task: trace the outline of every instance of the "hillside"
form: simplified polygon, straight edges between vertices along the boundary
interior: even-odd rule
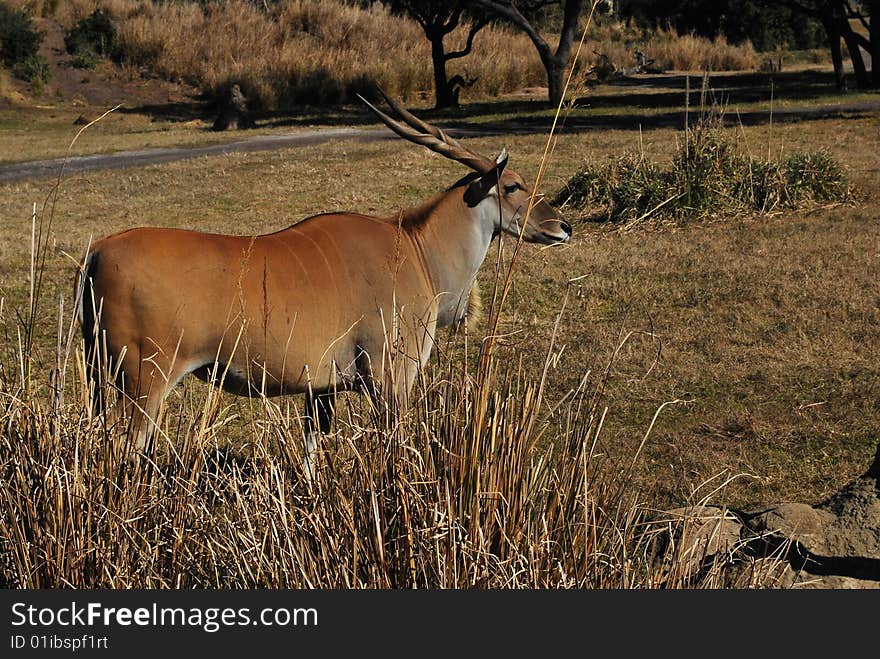
[[[22,102],[21,93],[39,103],[54,98],[102,106],[122,102],[132,105],[176,102],[198,91],[210,95],[236,81],[257,109],[288,110],[303,106],[332,105],[354,101],[355,95],[377,83],[405,100],[432,98],[433,78],[429,43],[416,21],[391,14],[380,3],[365,9],[337,0],[286,0],[266,6],[242,1],[207,4],[193,2],[155,3],[138,0],[71,0],[62,4],[7,0],[7,5],[29,11],[46,38],[41,51],[50,62],[53,77],[42,94],[32,94],[26,85],[13,82],[2,96]],[[722,38],[710,40],[663,30],[648,31],[596,17],[578,63],[575,84],[582,85],[586,72],[605,56],[620,69],[634,65],[636,50],[641,50],[658,67],[668,70],[754,70],[760,60],[750,44],[730,45]],[[499,23],[479,31],[470,56],[449,62],[448,76],[461,75],[474,82],[461,94],[465,103],[546,85],[545,72],[528,37]],[[91,14],[97,5],[107,12],[116,31],[116,66],[103,59],[94,71],[72,68],[63,46],[63,33]],[[446,51],[461,49],[465,43],[468,28],[465,24],[445,38]],[[557,37],[551,32],[543,35],[552,44]]]
[[[134,106],[190,102],[198,95],[198,89],[179,81],[175,82],[152,74],[148,68],[114,64],[108,60],[101,60],[94,70],[76,68],[71,65],[72,58],[66,51],[64,45],[64,28],[56,19],[34,18],[34,26],[45,34],[39,53],[48,61],[51,73],[50,81],[36,89],[28,83],[16,78],[7,70],[0,68],[4,80],[0,85],[0,107],[60,105],[78,107],[92,106],[99,107],[110,107],[121,104]]]

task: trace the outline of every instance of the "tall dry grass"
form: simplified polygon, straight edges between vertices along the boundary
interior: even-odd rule
[[[594,25],[589,33],[585,51],[576,66],[585,71],[600,62],[601,55],[607,57],[619,71],[633,70],[637,64],[636,51],[642,51],[653,68],[665,71],[730,71],[753,70],[759,65],[761,59],[750,43],[730,44],[723,35],[710,39],[692,34],[680,34],[671,27],[659,27],[649,30],[627,22],[605,22]]]
[[[49,0],[11,0],[38,15],[50,16],[69,27],[99,6],[108,9],[116,23],[124,60],[171,80],[182,80],[211,93],[236,80],[257,105],[268,108],[305,104],[333,104],[347,102],[376,82],[404,100],[433,92],[430,47],[416,22],[390,14],[382,4],[364,8],[336,0],[287,0],[271,4],[267,12],[260,4],[241,0],[213,3],[180,2],[156,3],[146,0],[72,0],[60,3]],[[647,31],[628,25],[613,23],[592,27],[579,66],[586,70],[596,62],[598,53],[607,54],[620,69],[635,65],[635,49],[641,49],[661,68],[681,70],[755,69],[758,59],[750,44],[735,47],[720,37],[713,41],[668,30]],[[465,92],[468,97],[486,97],[546,84],[545,72],[532,45],[524,34],[502,26],[490,26],[479,33],[470,57],[450,63],[450,75],[462,71],[477,82]],[[462,28],[448,39],[449,50],[462,48],[467,29]],[[555,35],[547,34],[548,41],[554,43]]]
[[[602,381],[585,372],[580,385],[559,400],[549,400],[543,385],[558,350],[551,339],[543,372],[525,372],[482,352],[477,367],[468,355],[492,343],[490,338],[465,340],[462,351],[441,344],[429,369],[421,374],[410,409],[398,413],[384,401],[352,397],[321,444],[316,485],[310,485],[302,469],[304,438],[298,400],[251,398],[251,418],[234,432],[235,414],[217,389],[186,397],[157,418],[159,433],[148,454],[136,457],[126,418],[95,413],[80,336],[69,299],[58,304],[54,346],[33,341],[37,321],[48,317],[40,298],[40,269],[51,244],[51,203],[48,212],[34,214],[29,296],[16,311],[0,306],[0,579],[2,587],[59,588],[325,587],[432,588],[694,587],[723,585],[722,563],[713,560],[695,570],[694,547],[674,542],[658,543],[650,503],[633,487],[631,473],[639,454],[619,463],[603,457],[603,417]],[[116,392],[104,383],[110,400]]]
[[[255,400],[255,417],[242,446],[232,452],[224,432],[231,417],[216,390],[185,404],[182,416],[167,414],[154,452],[135,460],[124,420],[113,424],[87,410],[81,349],[63,317],[59,361],[63,366],[49,381],[22,383],[18,361],[32,359],[7,344],[0,379],[0,476],[0,581],[4,587],[59,588],[247,588],[462,588],[685,587],[722,585],[717,564],[697,575],[688,548],[669,544],[657,551],[654,530],[645,525],[652,511],[630,484],[628,464],[611,464],[602,458],[602,409],[590,386],[574,392],[552,416],[542,401],[540,379],[493,364],[481,381],[455,360],[437,366],[422,379],[414,406],[403,416],[355,400],[322,443],[317,484],[312,488],[302,474],[302,423],[286,400]]]

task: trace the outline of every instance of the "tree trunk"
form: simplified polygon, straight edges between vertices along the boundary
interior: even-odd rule
[[[548,99],[551,104],[558,106],[563,97],[565,69],[571,55],[572,48],[578,28],[578,21],[583,8],[584,0],[566,0],[562,3],[563,13],[563,21],[560,33],[560,39],[555,54],[540,33],[517,8],[514,2],[500,2],[492,0],[473,0],[480,6],[504,18],[525,32],[537,50],[547,74],[548,88]]]
[[[848,49],[858,87],[863,88],[870,87],[870,83],[859,43],[855,38],[851,30],[843,32],[843,37]]]
[[[552,106],[558,106],[563,97],[564,85],[565,64],[559,62],[557,58],[552,58],[544,62],[547,76],[548,86],[548,100]]]
[[[457,97],[449,82],[446,67],[447,60],[443,42],[444,34],[428,34],[431,44],[431,48],[435,90],[435,109],[454,107],[458,106]]]
[[[841,38],[845,41],[853,67],[858,87],[880,87],[880,71],[877,67],[877,62],[880,57],[880,0],[862,0],[854,5],[850,0],[815,0],[811,3],[805,3],[798,0],[763,0],[762,4],[771,5],[778,1],[795,11],[801,12],[822,22],[828,36],[838,89],[844,87],[840,43]],[[850,22],[851,18],[858,20],[863,24],[867,24],[869,35],[867,39],[853,31]],[[869,75],[861,50],[867,51],[870,69]]]
[[[869,32],[871,67],[871,80],[873,87],[880,88],[880,0],[872,0],[869,4],[869,9],[868,9],[870,25]]]
[[[845,77],[841,47],[841,36],[835,22],[822,20],[823,24],[825,28],[829,45],[834,70],[836,87],[839,92],[846,91]]]

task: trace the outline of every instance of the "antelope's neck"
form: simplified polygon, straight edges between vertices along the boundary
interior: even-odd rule
[[[485,202],[471,209],[462,201],[462,189],[453,189],[426,208],[424,218],[410,229],[410,233],[420,252],[438,297],[438,326],[447,326],[463,317],[467,309],[470,290],[476,275],[486,256],[493,237],[493,218],[482,216],[497,210],[494,203]]]

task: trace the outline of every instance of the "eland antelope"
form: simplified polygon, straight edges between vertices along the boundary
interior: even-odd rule
[[[364,101],[395,134],[469,167],[474,171],[425,203],[384,218],[346,211],[315,215],[279,231],[259,236],[220,235],[171,228],[136,228],[100,239],[90,248],[78,281],[79,311],[92,377],[109,363],[141,449],[145,445],[164,396],[189,372],[239,395],[306,393],[306,472],[311,477],[316,425],[323,432],[329,431],[335,392],[349,390],[371,393],[381,386],[403,406],[417,373],[429,358],[437,329],[463,320],[476,275],[494,238],[504,233],[542,244],[566,243],[572,229],[545,200],[535,196],[520,176],[507,168],[506,149],[495,159],[486,158],[408,112],[382,93],[398,120]]]

